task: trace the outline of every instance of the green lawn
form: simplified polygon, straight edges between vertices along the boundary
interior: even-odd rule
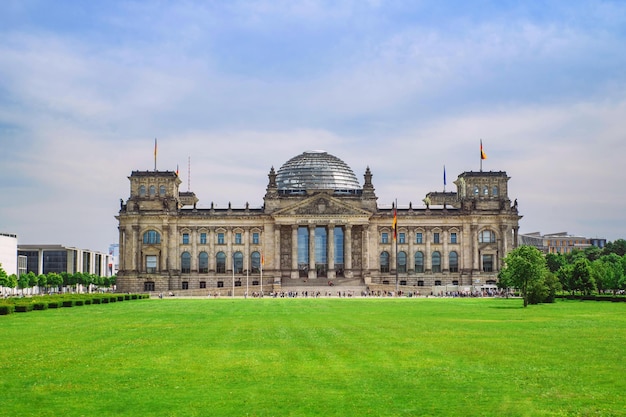
[[[153,299],[39,311],[0,316],[0,416],[98,416],[117,415],[140,416],[302,416],[387,416],[446,415],[544,416],[564,415],[599,416],[626,415],[626,303],[566,301],[521,309],[522,300],[473,299],[264,299]]]

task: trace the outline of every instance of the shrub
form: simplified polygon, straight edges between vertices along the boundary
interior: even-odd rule
[[[131,299],[131,295],[130,294],[126,294],[125,296],[124,294],[124,300],[129,300]]]
[[[80,299],[76,299],[78,300],[74,300],[76,301],[74,302],[75,306],[83,306],[85,302],[85,300]]]
[[[48,303],[46,302],[37,302],[33,303],[33,309],[36,310],[44,310],[48,309]]]
[[[101,304],[101,298],[93,298],[91,301],[92,304]]]
[[[0,305],[0,315],[6,315],[14,313],[15,306],[13,305],[6,304],[4,305]]]
[[[48,302],[48,308],[55,309],[60,307],[61,303],[61,302],[57,300],[58,301],[52,301]]]
[[[125,300],[125,296],[124,295],[121,295],[116,297],[117,299],[117,301],[123,301]]]
[[[101,303],[104,304],[108,304],[110,302],[110,298],[108,297],[102,297],[101,299]]]
[[[87,305],[91,305],[93,300],[94,299],[88,298],[84,300],[84,304]]]
[[[62,301],[62,307],[73,307],[74,305],[74,300],[66,300]]]
[[[33,310],[33,304],[29,303],[25,304],[21,304],[15,305],[15,312],[28,312]]]

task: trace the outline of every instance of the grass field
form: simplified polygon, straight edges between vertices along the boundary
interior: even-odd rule
[[[7,416],[232,416],[388,416],[447,415],[544,416],[567,415],[596,416],[626,415],[626,305],[622,303],[566,301],[521,309],[521,300],[487,299],[156,299],[57,309],[0,316],[0,415]]]

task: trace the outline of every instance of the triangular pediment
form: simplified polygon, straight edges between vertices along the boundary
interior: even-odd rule
[[[321,194],[317,194],[297,203],[279,210],[273,213],[273,217],[284,216],[304,216],[308,217],[345,216],[365,216],[370,217],[372,213],[328,195]]]

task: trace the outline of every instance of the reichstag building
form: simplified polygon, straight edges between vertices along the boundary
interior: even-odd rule
[[[295,156],[283,164],[278,171],[270,169],[263,208],[235,207],[221,208],[197,208],[198,199],[194,193],[178,191],[181,181],[174,171],[133,171],[130,176],[130,198],[120,201],[119,222],[119,269],[117,281],[118,292],[139,292],[146,291],[208,294],[221,288],[223,293],[242,294],[250,284],[250,291],[278,291],[294,285],[355,285],[370,289],[393,289],[429,291],[440,287],[482,287],[495,285],[504,256],[516,246],[520,217],[516,201],[512,204],[508,196],[508,177],[506,172],[463,172],[454,182],[457,192],[429,192],[419,207],[379,208],[369,166],[365,171],[362,186],[351,168],[339,158],[323,151],[311,151]]]

